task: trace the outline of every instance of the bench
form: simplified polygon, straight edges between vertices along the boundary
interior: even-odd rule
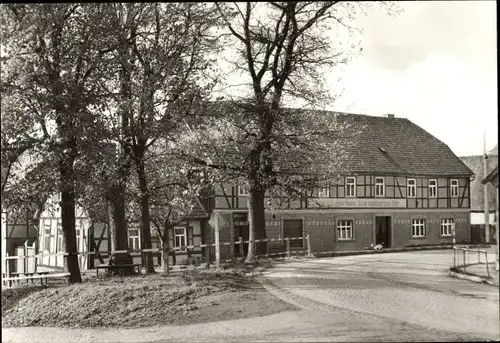
[[[36,273],[12,273],[12,275],[17,274],[17,276],[3,278],[2,281],[3,283],[8,282],[8,285],[11,286],[13,281],[17,281],[19,284],[19,281],[23,280],[27,280],[27,281],[31,280],[32,282],[36,279],[40,279],[41,281],[42,286],[45,279],[45,284],[47,284],[48,280],[48,278],[59,278],[64,277],[68,279],[70,275],[70,273],[56,273],[42,272],[38,272]],[[29,276],[20,276],[24,274]]]
[[[137,271],[140,272],[140,264],[119,264],[117,265],[101,265],[95,266],[96,272],[96,277],[98,277],[100,268],[101,269],[104,269],[109,271],[113,269],[117,269],[123,271],[124,268],[131,267],[135,270],[136,267],[137,269]]]

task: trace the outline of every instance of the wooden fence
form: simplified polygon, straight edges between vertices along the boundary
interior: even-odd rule
[[[14,260],[24,260],[25,265],[31,258],[34,263],[35,268],[40,265],[40,261],[43,261],[43,258],[54,256],[62,256],[63,258],[72,255],[77,255],[80,262],[80,267],[82,267],[82,260],[87,256],[108,254],[108,257],[115,253],[121,253],[140,254],[149,252],[161,254],[161,261],[163,261],[165,250],[156,248],[157,249],[124,250],[108,251],[109,252],[97,251],[70,253],[65,252],[44,254],[43,252],[36,255],[9,256],[8,253],[5,259],[5,272],[2,274],[9,276],[10,272],[9,261]],[[310,258],[311,254],[309,235],[302,237],[293,237],[270,239],[253,240],[255,243],[268,242],[285,242],[285,252],[269,253],[269,251],[262,255],[256,255],[256,257],[269,257],[281,255],[286,255],[286,257],[303,253]],[[240,247],[239,251],[243,252],[243,245],[251,242],[249,241],[245,241],[240,237],[238,241],[232,242],[219,242],[219,244],[211,244],[189,245],[180,247],[176,247],[172,250],[168,251],[169,254],[175,255],[177,249],[182,250],[180,249],[192,250],[196,248],[215,248],[215,260],[216,268],[220,268],[220,250],[221,246],[228,246],[232,244],[239,245]],[[305,241],[305,249],[292,249],[290,243],[292,240],[300,240]]]

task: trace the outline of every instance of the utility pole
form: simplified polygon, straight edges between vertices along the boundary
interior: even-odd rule
[[[485,243],[489,243],[490,241],[489,213],[488,192],[488,184],[484,184],[483,186],[484,198],[484,208],[485,230]],[[487,161],[488,157],[486,147],[486,134],[484,130],[483,133],[483,148],[484,152],[483,161],[483,174],[482,178],[484,179],[488,176]]]

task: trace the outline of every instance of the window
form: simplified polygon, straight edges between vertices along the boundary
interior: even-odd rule
[[[452,179],[450,185],[450,189],[451,197],[458,197],[459,186],[458,185],[458,180],[456,179]]]
[[[45,251],[49,251],[50,252],[51,229],[50,225],[45,225],[44,240],[44,246],[43,250]]]
[[[433,179],[429,180],[429,197],[432,198],[436,198],[437,196],[437,181],[436,179]]]
[[[355,191],[356,189],[356,181],[355,177],[347,177],[346,180],[346,187],[345,185],[346,191],[346,196],[349,197],[355,197],[356,193]]]
[[[246,196],[248,195],[248,191],[246,187],[240,186],[238,186],[238,195],[241,196]]]
[[[318,191],[318,197],[323,198],[328,198],[329,196],[329,187],[322,187],[324,188],[319,188]]]
[[[352,240],[353,238],[353,221],[351,220],[339,220],[337,223],[337,239],[340,240]]]
[[[129,229],[128,232],[128,241],[129,249],[132,250],[139,250],[140,248],[140,239],[139,230],[137,229]]]
[[[426,232],[425,223],[425,219],[412,219],[412,237],[425,237]]]
[[[385,193],[385,179],[382,177],[376,177],[375,180],[375,196],[383,197]]]
[[[444,218],[442,219],[441,220],[441,236],[452,236],[453,234],[454,219],[452,218]]]
[[[408,179],[407,188],[407,197],[416,197],[416,180],[414,179]]]
[[[54,196],[54,201],[56,202],[60,202],[61,200],[61,193],[57,192],[59,193],[56,193]]]
[[[63,238],[62,223],[60,222],[58,222],[57,227],[58,225],[57,240],[57,248],[56,252],[62,252],[64,251],[64,247],[63,242],[64,242]]]
[[[185,249],[187,239],[186,238],[186,228],[184,227],[175,227],[174,230],[174,250],[179,251],[186,251],[186,247]]]

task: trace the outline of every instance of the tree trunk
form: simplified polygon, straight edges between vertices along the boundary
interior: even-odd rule
[[[113,201],[108,199],[107,204],[107,210],[108,225],[108,229],[110,233],[110,241],[111,251],[113,252],[117,250],[116,233],[116,227],[114,217],[113,205]]]
[[[169,273],[169,243],[170,231],[173,230],[174,225],[167,220],[165,220],[164,223],[164,230],[162,238],[163,257],[164,269],[164,273],[168,275]]]
[[[70,273],[69,283],[80,283],[82,282],[77,253],[77,247],[75,225],[75,193],[73,169],[74,157],[72,156],[65,156],[63,155],[60,161],[60,174],[62,183],[61,196],[61,211],[62,227],[66,253],[70,254],[65,259],[65,270]],[[73,138],[70,145],[77,145]],[[69,152],[68,154],[73,154],[73,152]]]
[[[139,180],[140,192],[141,224],[141,249],[151,249],[152,244],[151,243],[150,218],[149,207],[149,194],[148,190],[146,177],[145,172],[144,159],[142,154],[139,159],[136,159],[138,176]],[[152,252],[148,252],[144,254],[145,260],[146,273],[155,273],[154,268],[153,257]]]
[[[250,190],[248,200],[248,211],[249,233],[249,242],[247,257],[245,261],[247,263],[252,263],[255,258],[255,254],[262,255],[266,253],[266,242],[254,243],[254,240],[264,239],[266,238],[265,223],[265,213],[264,200],[265,192],[258,190]]]

